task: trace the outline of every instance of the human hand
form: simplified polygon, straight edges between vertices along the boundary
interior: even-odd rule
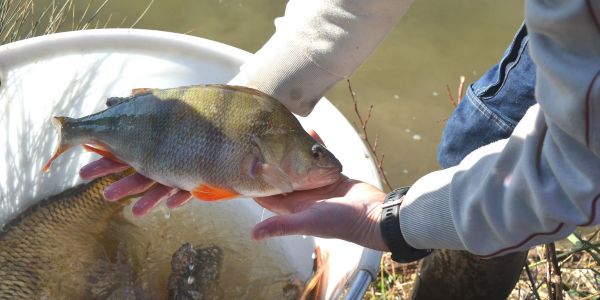
[[[128,196],[144,193],[142,197],[133,205],[132,211],[135,216],[142,216],[146,214],[159,203],[166,199],[166,207],[171,208],[178,207],[188,202],[193,197],[189,192],[166,186],[156,182],[138,173],[135,173],[112,184],[105,189],[104,194],[104,198],[108,201],[116,201]],[[122,172],[130,168],[129,165],[121,163],[105,158],[101,158],[81,168],[80,175],[84,180],[89,180],[114,173]]]
[[[383,201],[386,195],[383,191],[369,184],[341,176],[339,180],[331,185],[311,190],[299,191],[288,194],[257,198],[255,200],[261,206],[278,214],[278,215],[265,220],[255,226],[252,232],[252,237],[257,240],[275,236],[302,234],[326,238],[337,238],[349,241],[375,250],[388,251],[381,234],[379,224]]]

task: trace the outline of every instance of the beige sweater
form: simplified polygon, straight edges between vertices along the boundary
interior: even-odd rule
[[[600,2],[588,0],[527,0],[526,5],[526,21],[530,37],[531,56],[538,67],[536,94],[537,104],[528,111],[509,139],[490,144],[474,151],[457,166],[425,175],[412,186],[401,208],[401,226],[405,239],[416,248],[462,249],[484,256],[494,256],[562,238],[572,232],[576,226],[598,224],[600,218],[600,133]],[[290,110],[302,115],[308,114],[327,89],[341,79],[348,77],[385,37],[408,8],[411,1],[393,0],[290,0],[284,17],[276,19],[276,34],[241,69],[240,73],[231,83],[254,87],[279,98]]]

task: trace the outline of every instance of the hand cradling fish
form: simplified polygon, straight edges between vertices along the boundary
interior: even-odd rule
[[[162,184],[191,192],[198,199],[210,201],[228,199],[241,195],[253,197],[270,195],[325,186],[339,178],[342,167],[334,155],[308,135],[294,116],[277,100],[259,91],[243,87],[220,85],[204,85],[165,89],[145,89],[141,92],[125,98],[108,98],[109,107],[103,111],[77,119],[66,117],[54,117],[53,123],[57,129],[60,141],[57,150],[44,167],[46,171],[58,156],[73,146],[83,144],[109,158],[129,164],[139,173]]]

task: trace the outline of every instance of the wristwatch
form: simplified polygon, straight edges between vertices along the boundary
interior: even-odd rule
[[[410,187],[402,187],[394,190],[386,196],[382,209],[380,227],[383,238],[384,241],[391,253],[394,261],[401,263],[406,263],[418,260],[432,253],[432,249],[416,249],[409,245],[405,240],[402,234],[399,221],[399,209],[405,195],[408,191]]]

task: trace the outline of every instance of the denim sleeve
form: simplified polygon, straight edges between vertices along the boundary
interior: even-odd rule
[[[469,86],[459,105],[448,120],[438,148],[438,162],[444,169],[458,164],[467,154],[480,147],[510,136],[516,125],[521,119],[529,107],[535,103],[534,90],[536,69],[529,55],[528,48],[528,39],[526,26],[522,25],[504,54],[500,62],[487,71],[478,81]]]

